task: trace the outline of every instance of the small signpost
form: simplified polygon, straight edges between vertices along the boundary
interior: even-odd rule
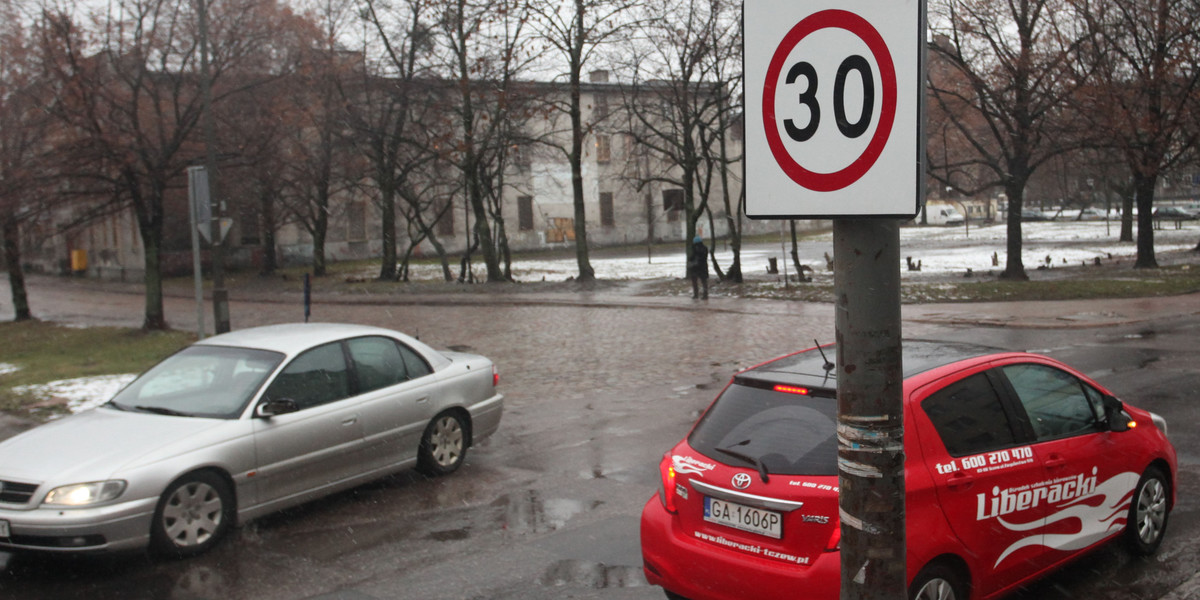
[[[837,367],[842,599],[902,599],[907,597],[900,299],[899,220],[915,217],[924,199],[923,120],[925,9],[924,0],[812,0],[745,0],[746,162],[746,215],[762,219],[833,218]]]
[[[207,172],[203,166],[188,167],[188,189],[190,226],[193,258],[194,290],[197,306],[197,339],[205,339],[205,323],[203,301],[203,291],[200,246],[199,236],[206,229],[211,218],[211,203],[208,183]]]

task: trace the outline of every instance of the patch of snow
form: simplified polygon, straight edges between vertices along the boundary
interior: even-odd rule
[[[901,228],[901,277],[911,276],[903,260],[908,256],[922,263],[922,272],[935,274],[964,273],[968,268],[977,274],[1005,269],[1007,226],[1003,223],[984,225],[970,223],[965,226],[910,226]],[[1121,227],[1119,221],[1054,221],[1022,223],[1022,260],[1028,270],[1044,265],[1049,255],[1051,268],[1091,264],[1097,257],[1106,262],[1112,259],[1130,259],[1136,255],[1136,245],[1117,241]],[[592,257],[590,261],[598,278],[613,280],[643,280],[685,278],[685,260],[682,242],[677,252],[663,253],[659,249],[651,259],[644,255],[615,258]],[[573,257],[553,260],[517,260],[512,265],[514,277],[519,281],[563,281],[578,273],[577,261]],[[779,268],[790,268],[790,242],[786,242],[786,252],[779,242],[761,243],[744,245],[741,255],[744,274],[764,273],[769,258],[777,256]],[[1180,230],[1168,229],[1155,231],[1155,252],[1185,250],[1196,246],[1196,228],[1186,227]],[[801,262],[821,273],[826,271],[823,254],[832,254],[832,236],[827,234],[816,239],[809,238],[801,245]],[[441,280],[441,265],[412,265],[410,273],[413,280]],[[732,253],[722,240],[713,243],[718,262],[725,268],[732,262]],[[993,265],[993,254],[998,264]]]
[[[21,367],[8,363],[0,363],[0,376],[18,371]]]
[[[62,398],[67,400],[67,406],[71,413],[76,413],[96,407],[106,402],[137,376],[132,374],[120,374],[60,380],[38,385],[21,386],[13,390],[19,393],[30,393],[39,398]]]

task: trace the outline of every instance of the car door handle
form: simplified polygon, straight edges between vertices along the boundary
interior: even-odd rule
[[[973,476],[960,472],[956,472],[948,479],[946,484],[948,489],[953,490],[962,490],[969,489],[973,484],[975,479]]]
[[[346,418],[342,420],[342,426],[348,426],[352,425],[356,423],[358,418],[357,415]]]
[[[1063,468],[1066,464],[1065,458],[1058,454],[1051,454],[1043,463],[1045,468],[1050,469],[1058,469]]]
[[[426,396],[416,399],[416,403],[420,404],[422,403],[426,403],[430,400],[430,396]]]

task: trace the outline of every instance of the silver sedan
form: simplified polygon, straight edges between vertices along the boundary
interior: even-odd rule
[[[412,467],[432,476],[452,473],[463,463],[468,447],[497,431],[503,407],[496,368],[488,358],[472,354],[436,350],[398,331],[354,325],[292,324],[248,329],[209,338],[176,353],[137,378],[102,407],[46,424],[0,443],[0,548],[11,551],[92,552],[150,547],[166,555],[185,556],[208,551],[235,524]]]

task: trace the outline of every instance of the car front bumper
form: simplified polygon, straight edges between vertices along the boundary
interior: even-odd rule
[[[675,517],[664,509],[656,494],[650,498],[643,510],[641,521],[641,546],[645,576],[650,583],[692,600],[736,600],[746,598],[765,600],[797,597],[797,590],[803,590],[806,600],[838,600],[840,585],[840,554],[836,552],[823,552],[810,565],[790,566],[727,549],[702,540],[679,529]]]
[[[86,553],[136,549],[144,547],[148,544],[153,513],[158,498],[146,498],[97,507],[72,509],[40,507],[30,510],[19,510],[0,508],[0,520],[9,523],[10,537],[0,537],[0,550],[66,553]]]

